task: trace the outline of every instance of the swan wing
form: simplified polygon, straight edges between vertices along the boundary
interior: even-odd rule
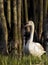
[[[35,55],[33,56],[37,56],[42,53],[41,52],[41,51],[38,46],[33,43],[31,44],[29,44],[29,50],[30,54]]]
[[[44,50],[43,46],[39,43],[35,43],[35,45],[39,47],[40,49]]]
[[[45,52],[42,46],[41,47],[40,49],[40,45],[36,44],[34,44],[34,41],[29,47],[30,53],[36,56],[40,56],[45,53]]]
[[[26,44],[26,48],[25,51],[28,52],[33,55],[38,56],[40,56],[44,53],[44,49],[39,43],[35,43],[34,42]]]

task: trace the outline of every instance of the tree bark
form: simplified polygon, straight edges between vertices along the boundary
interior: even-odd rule
[[[7,22],[8,22],[10,29],[11,27],[11,0],[7,0]]]
[[[33,17],[35,25],[37,22],[36,19],[37,16],[36,13],[36,7],[37,9],[35,0],[33,0],[33,4],[34,10],[34,16]],[[36,29],[36,25],[35,26]]]
[[[18,33],[19,45],[19,52],[21,56],[22,50],[22,42],[21,31],[21,8],[22,0],[18,0]]]
[[[5,42],[4,43],[5,45],[3,53],[7,52],[8,54],[8,46],[7,48],[8,42],[8,32],[7,27],[6,20],[4,12],[4,0],[0,0],[0,16],[3,29],[4,33],[4,38]]]
[[[25,18],[27,24],[28,22],[28,9],[27,0],[24,1],[25,5]],[[26,29],[29,33],[30,29],[28,26]]]
[[[28,23],[28,9],[27,4],[27,0],[25,0],[25,11],[26,23]]]
[[[17,53],[16,49],[17,51],[18,39],[18,33],[17,29],[18,31],[17,24],[17,0],[13,0],[13,25],[14,23],[13,32],[13,43],[14,41],[13,46],[16,50],[15,49],[15,53]]]
[[[43,22],[44,20],[43,24],[45,25],[46,22],[45,21],[47,18],[47,0],[44,0],[43,5],[44,6],[43,9]]]
[[[40,15],[39,26],[39,41],[41,39],[41,35],[43,30],[43,0],[38,1],[40,2]]]

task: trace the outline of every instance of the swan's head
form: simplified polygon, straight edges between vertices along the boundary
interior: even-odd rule
[[[35,25],[34,24],[34,22],[33,21],[29,21],[25,26],[26,27]]]
[[[28,24],[27,22],[25,26],[27,28],[27,32],[29,32],[33,31],[34,30],[34,22],[30,20],[29,22],[28,20]],[[32,29],[33,29],[33,30],[32,30]]]

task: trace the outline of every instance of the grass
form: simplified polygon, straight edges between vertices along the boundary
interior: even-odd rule
[[[35,65],[41,63],[43,63],[39,65],[45,64],[43,65],[48,65],[48,56],[44,55],[42,56],[42,60],[41,60],[37,57],[32,56],[28,55],[30,56],[24,56],[21,58],[16,57],[18,56],[10,56],[12,55],[6,56],[0,55],[0,65]]]

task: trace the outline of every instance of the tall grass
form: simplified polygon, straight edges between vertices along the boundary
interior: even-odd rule
[[[35,64],[44,65],[48,65],[48,56],[44,55],[43,55],[41,60],[37,57],[32,56],[28,55],[30,56],[24,56],[20,58],[16,56],[10,56],[12,55],[6,56],[0,55],[0,65],[37,65]],[[41,63],[43,64],[38,64]]]

